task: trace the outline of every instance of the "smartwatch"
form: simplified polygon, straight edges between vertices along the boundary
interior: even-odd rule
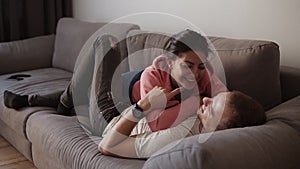
[[[135,103],[132,108],[132,113],[134,117],[138,119],[141,119],[146,116],[144,114],[143,112],[143,109],[139,107],[137,103]]]

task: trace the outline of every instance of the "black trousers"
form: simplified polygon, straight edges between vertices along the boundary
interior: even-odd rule
[[[30,106],[45,106],[50,107],[57,108],[60,103],[65,107],[70,109],[74,107],[73,102],[72,95],[71,84],[69,84],[67,88],[63,91],[59,91],[45,95],[33,94],[35,95],[29,95],[28,100]]]

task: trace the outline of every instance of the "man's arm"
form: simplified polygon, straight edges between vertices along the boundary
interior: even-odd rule
[[[136,125],[138,121],[139,120],[132,116],[131,107],[129,107],[116,124],[105,136],[100,143],[98,147],[99,151],[103,154],[108,155],[122,157],[127,157],[136,158],[137,156],[135,150],[135,138],[129,136],[131,132]]]
[[[100,152],[106,155],[116,156],[121,157],[125,157],[136,158],[137,156],[135,149],[135,137],[130,135],[131,132],[136,125],[139,120],[133,116],[132,111],[132,107],[128,107],[122,115],[122,116],[119,120],[105,136],[99,144],[98,148]],[[180,89],[176,89],[168,93],[165,89],[159,87],[155,87],[142,99],[136,104],[144,110],[145,116],[149,112],[153,110],[157,109],[164,105],[168,100],[176,95],[180,92]]]

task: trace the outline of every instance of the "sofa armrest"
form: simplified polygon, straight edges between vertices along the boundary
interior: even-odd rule
[[[35,69],[40,68],[44,68],[51,67],[52,63],[52,59],[54,47],[54,43],[55,35],[48,35],[46,36],[41,36],[24,40],[0,43],[0,75],[3,74],[12,73],[20,71]]]
[[[300,95],[300,69],[286,66],[281,66],[280,69],[280,78],[281,88],[282,98],[282,102],[284,102],[296,96]]]

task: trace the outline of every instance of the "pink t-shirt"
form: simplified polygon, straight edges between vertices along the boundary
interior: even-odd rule
[[[156,131],[161,130],[172,127],[177,125],[192,115],[195,114],[199,106],[199,100],[195,96],[191,96],[180,103],[173,98],[168,102],[164,110],[155,110],[147,114],[147,120],[151,130]],[[162,87],[170,91],[174,90],[171,83],[171,79],[167,65],[165,56],[161,55],[154,60],[152,65],[146,68],[143,72],[140,80],[134,84],[133,91],[132,100],[137,101],[144,97],[148,92],[156,86]],[[204,75],[198,83],[198,90],[193,90],[202,96],[212,97],[223,91],[228,91],[224,84],[212,73],[212,75],[208,70]]]

